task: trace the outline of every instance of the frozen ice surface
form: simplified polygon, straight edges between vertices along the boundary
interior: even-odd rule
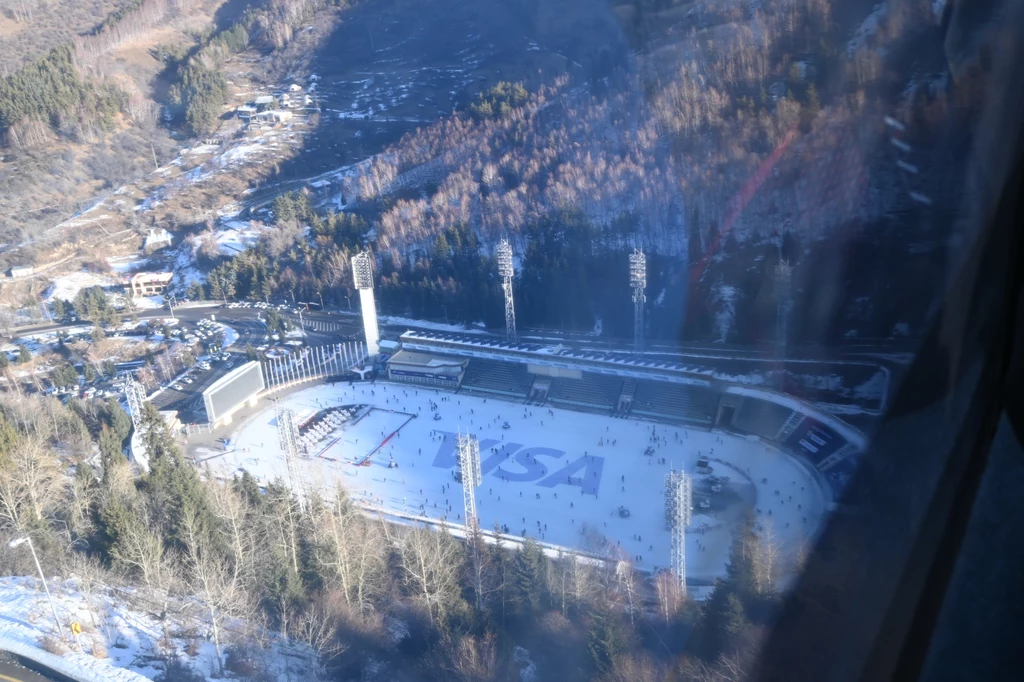
[[[484,530],[507,524],[511,536],[527,535],[549,544],[633,560],[641,570],[664,568],[670,564],[670,537],[664,519],[664,475],[674,466],[692,473],[699,455],[711,456],[714,475],[730,477],[723,493],[698,493],[708,485],[705,476],[695,476],[694,522],[687,533],[687,573],[690,580],[709,581],[724,574],[735,520],[746,503],[755,506],[758,524],[770,523],[784,557],[794,555],[816,530],[826,508],[826,494],[806,464],[754,438],[511,402],[497,397],[487,399],[415,386],[379,382],[316,386],[281,398],[281,406],[293,409],[299,423],[322,409],[343,405],[368,405],[374,408],[357,421],[344,424],[315,445],[307,456],[295,458],[293,486],[330,493],[341,482],[354,500],[408,519],[427,517],[458,526],[463,523],[463,495],[453,475],[457,457],[454,443],[457,432],[476,434],[480,440],[483,482],[477,491],[478,514]],[[219,477],[247,471],[263,482],[288,479],[284,456],[278,444],[274,411],[268,408],[241,425],[232,437],[232,451],[204,458]],[[698,506],[704,496],[714,505],[709,510]],[[656,448],[653,457],[643,454],[648,445]],[[620,506],[629,509],[628,518],[619,516]],[[355,466],[372,452],[372,457],[365,466]],[[435,421],[430,402],[437,405]]]

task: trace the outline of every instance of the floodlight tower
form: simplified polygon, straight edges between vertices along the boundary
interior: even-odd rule
[[[511,343],[517,342],[516,327],[512,280],[514,276],[513,255],[512,248],[507,239],[502,239],[497,248],[496,256],[499,276],[501,276],[505,303],[505,315],[507,340]]]
[[[777,306],[777,312],[775,342],[777,352],[782,353],[786,349],[788,338],[788,327],[789,317],[792,307],[792,266],[785,260],[780,260],[774,271],[774,296]]]
[[[686,593],[686,568],[685,531],[691,521],[692,495],[692,482],[691,477],[683,472],[670,471],[665,477],[666,519],[671,535],[671,567],[684,597]]]
[[[465,525],[467,534],[467,542],[470,544],[476,580],[476,604],[478,609],[482,609],[482,563],[479,554],[479,539],[477,535],[479,528],[479,521],[476,508],[475,493],[475,488],[482,484],[482,475],[479,442],[475,435],[463,435],[459,433],[457,441],[461,483],[464,496]]]
[[[460,435],[457,440],[459,463],[464,500],[464,505],[466,525],[468,530],[475,530],[478,523],[475,498],[475,488],[481,484],[482,477],[479,442],[475,435]]]
[[[632,298],[634,305],[634,334],[635,350],[639,353],[643,352],[644,346],[644,308],[646,300],[645,294],[646,280],[646,257],[641,249],[636,248],[633,253],[629,256],[630,286],[633,292]]]
[[[352,257],[351,262],[355,287],[359,293],[367,351],[370,358],[379,355],[379,333],[373,288],[373,266],[372,259],[369,253],[364,251]]]
[[[298,453],[298,430],[295,424],[294,413],[291,409],[279,408],[277,412],[277,427],[280,446],[285,456],[286,468],[289,480],[289,487],[294,490],[295,478],[293,464],[293,459]],[[304,503],[302,495],[298,494],[300,509],[304,509]]]
[[[137,432],[141,433],[142,420],[143,414],[143,404],[146,399],[146,393],[145,388],[130,375],[127,376],[124,389],[130,416],[134,427]]]

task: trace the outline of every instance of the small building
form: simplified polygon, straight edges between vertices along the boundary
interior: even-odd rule
[[[164,228],[157,229],[159,230],[150,229],[148,234],[144,242],[144,250],[156,250],[172,244],[173,238],[171,234]]]
[[[254,105],[246,104],[238,107],[236,110],[236,114],[241,121],[248,123],[252,117],[257,114],[258,110]]]
[[[132,276],[129,281],[129,292],[134,297],[144,297],[161,295],[167,290],[173,279],[173,272],[142,272]]]
[[[258,112],[261,112],[275,108],[277,103],[274,97],[270,95],[264,95],[256,98],[252,103]]]
[[[9,273],[12,278],[31,276],[34,272],[34,267],[26,265],[27,266],[13,266],[10,268]]]
[[[464,359],[408,351],[403,349],[397,352],[387,363],[388,378],[393,381],[453,387],[458,387],[461,383],[468,361]]]

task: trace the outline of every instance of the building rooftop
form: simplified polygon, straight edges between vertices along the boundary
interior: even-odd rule
[[[393,364],[404,364],[428,367],[460,366],[466,364],[466,359],[437,356],[431,354],[414,352],[406,350],[400,350],[388,361]]]

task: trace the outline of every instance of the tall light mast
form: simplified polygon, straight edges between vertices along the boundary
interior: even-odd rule
[[[498,272],[502,279],[502,286],[504,295],[505,307],[506,334],[508,342],[513,343],[517,342],[515,314],[512,283],[514,275],[513,256],[512,248],[507,239],[502,239],[498,246],[496,255]]]
[[[479,521],[476,507],[475,490],[482,482],[482,475],[479,442],[476,436],[459,434],[457,440],[459,464],[464,501],[465,525],[468,542],[471,548],[476,581],[476,604],[478,609],[482,609],[482,559],[479,554]]]
[[[368,357],[374,358],[379,354],[379,332],[373,288],[373,265],[372,258],[369,253],[364,251],[352,257],[351,261],[354,284],[359,294]]]
[[[142,430],[143,404],[146,399],[146,392],[144,387],[129,374],[126,379],[124,390],[126,395],[126,400],[133,425],[136,431],[141,434]]]
[[[286,468],[289,480],[289,486],[298,498],[300,509],[304,511],[304,500],[302,494],[294,489],[296,478],[294,472],[294,459],[298,454],[299,448],[298,444],[299,438],[298,430],[294,418],[294,412],[290,409],[280,407],[277,411],[277,427],[280,446],[285,456]]]
[[[629,256],[630,284],[634,306],[634,340],[636,352],[642,353],[644,349],[644,310],[646,299],[645,293],[646,281],[646,257],[641,249],[636,248],[633,253]]]
[[[692,480],[690,476],[681,471],[677,472],[673,470],[665,475],[665,490],[666,522],[671,534],[671,568],[674,575],[684,596],[686,595],[686,545],[685,532],[691,521],[692,497]]]
[[[792,307],[792,267],[786,260],[782,260],[775,266],[774,275],[774,296],[777,306],[777,311],[775,341],[776,349],[780,355],[784,352],[788,342],[788,332],[789,318]]]

